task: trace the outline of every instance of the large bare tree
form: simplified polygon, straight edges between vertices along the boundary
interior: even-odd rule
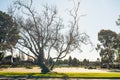
[[[63,32],[64,28],[63,22],[62,24],[62,19],[57,16],[57,12],[56,7],[52,7],[44,6],[44,10],[40,13],[37,13],[32,7],[32,0],[31,1],[29,5],[22,2],[23,1],[17,0],[19,1],[14,2],[14,4],[19,11],[21,10],[24,15],[25,18],[19,17],[16,18],[16,20],[19,25],[20,29],[20,33],[21,37],[18,43],[18,47],[17,48],[25,54],[30,56],[34,58],[39,66],[41,67],[41,72],[44,73],[50,72],[50,70],[52,70],[55,64],[58,60],[63,58],[69,53],[74,50],[78,49],[81,50],[80,47],[81,43],[87,44],[90,43],[89,38],[89,36],[84,33],[80,33],[79,30],[79,24],[78,26],[79,16],[78,14],[79,10],[80,2],[76,2],[78,3],[76,5],[74,1],[73,0],[74,4],[74,8],[71,10],[69,10],[70,16],[71,16],[71,20],[68,27],[68,33],[67,31],[65,35]],[[44,62],[45,56],[46,55],[48,55],[48,61],[51,56],[54,60],[55,59],[52,65],[51,65],[49,69],[48,66],[46,66]],[[55,50],[57,53],[58,54],[57,57],[52,57],[52,55],[50,55],[53,50]],[[29,55],[27,51],[31,52]]]

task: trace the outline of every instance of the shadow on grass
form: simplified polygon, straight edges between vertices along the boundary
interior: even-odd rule
[[[50,78],[53,79],[57,80],[58,79],[63,80],[67,80],[69,78],[67,74],[61,73],[49,73],[45,74],[39,73],[21,73],[23,74],[19,73],[21,74],[16,73],[18,74],[12,73],[4,73],[2,76],[0,73],[0,80],[2,79],[3,80],[12,80],[16,79],[20,80],[33,79],[38,80],[36,79],[40,80],[38,79],[42,79],[46,80]]]
[[[108,72],[120,72],[120,69],[113,69]]]

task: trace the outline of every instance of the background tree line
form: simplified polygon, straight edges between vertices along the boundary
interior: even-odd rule
[[[24,58],[25,55],[23,54],[19,54],[21,55],[17,55],[13,57],[11,56],[13,55],[9,55],[5,56],[4,57],[0,62],[0,67],[4,67],[2,68],[9,67],[27,67],[31,68],[35,66],[37,66],[36,61],[33,61],[35,60],[31,57],[27,56],[27,59]],[[83,59],[83,61],[80,61],[80,60],[76,58],[72,58],[70,55],[68,59],[62,59],[58,60],[56,64],[55,63],[55,67],[82,67],[86,68],[90,66],[93,67],[100,66],[100,61],[98,60],[94,61],[90,61],[87,59]],[[49,66],[54,62],[52,58],[50,58],[49,63],[47,59],[45,59],[45,65]],[[11,62],[11,58],[13,58],[13,62]],[[0,55],[1,57],[1,53]]]

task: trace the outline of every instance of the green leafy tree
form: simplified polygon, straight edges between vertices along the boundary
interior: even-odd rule
[[[115,52],[114,51],[116,43],[117,35],[118,37],[117,33],[114,32],[110,30],[101,30],[98,34],[98,40],[100,41],[101,45],[98,45],[98,49],[100,49],[100,51],[101,61],[104,62],[108,63],[108,69],[110,65],[110,62],[111,64],[114,60],[114,57],[115,53],[114,55]]]
[[[13,19],[11,15],[10,17],[10,15],[5,13],[5,12],[0,11],[0,51],[9,50],[11,50],[12,55],[13,53],[13,48],[16,44],[19,38],[19,34],[18,36],[19,32],[19,31],[17,27],[18,26]],[[11,59],[11,62],[13,62],[13,59]]]
[[[83,64],[86,68],[89,64],[89,60],[85,59],[83,60]]]
[[[19,36],[18,37],[19,30],[18,32],[17,24],[13,21],[12,17],[5,13],[1,11],[0,12],[0,50],[4,50],[11,49],[11,47],[15,46],[18,40]]]
[[[118,34],[118,38],[117,38],[115,47],[118,51],[117,57],[116,61],[120,63],[120,34]],[[120,26],[120,14],[119,17],[117,21],[116,20],[116,25],[119,26]]]
[[[79,60],[77,58],[73,58],[72,62],[72,66],[79,66],[80,64]]]
[[[66,64],[68,64],[68,59],[64,59],[63,63]]]
[[[69,56],[68,63],[69,66],[72,66],[72,58],[73,57]]]
[[[98,57],[97,60],[95,62],[95,66],[100,66],[100,59]]]

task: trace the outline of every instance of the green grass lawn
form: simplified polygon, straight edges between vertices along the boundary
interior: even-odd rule
[[[56,72],[44,74],[38,73],[16,73],[4,72],[0,72],[0,77],[21,77],[36,78],[36,77],[43,78],[91,78],[100,79],[100,78],[104,79],[102,78],[107,79],[113,79],[111,78],[118,79],[119,78],[120,80],[120,73],[116,72],[104,73],[54,73]]]

